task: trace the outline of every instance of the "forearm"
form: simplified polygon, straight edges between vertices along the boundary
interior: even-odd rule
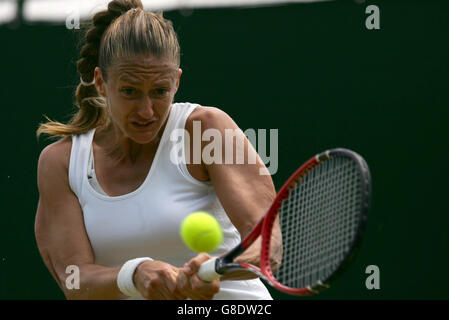
[[[272,232],[270,244],[270,258],[271,268],[274,273],[277,270],[281,263],[282,259],[282,238],[280,228],[277,220]],[[260,267],[261,240],[260,236],[247,250],[235,259],[235,262],[244,263]],[[257,278],[257,275],[251,272],[247,271],[236,271],[225,274],[221,278],[221,280],[244,280]]]
[[[69,275],[66,275],[66,278],[61,281],[60,285],[67,299],[74,300],[113,300],[126,299],[126,297],[122,294],[117,285],[117,277],[120,267],[116,268],[106,267],[93,264],[88,264],[79,266],[79,289],[74,288],[72,289],[68,289],[65,282]]]

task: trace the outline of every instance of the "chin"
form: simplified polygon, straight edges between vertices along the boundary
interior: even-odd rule
[[[155,132],[154,128],[144,131],[139,131],[137,132],[133,130],[128,135],[130,139],[139,144],[148,144],[154,141],[158,136],[159,131]]]
[[[134,134],[129,137],[135,142],[139,144],[148,144],[154,141],[156,135],[151,132],[147,132],[149,133],[144,133]]]

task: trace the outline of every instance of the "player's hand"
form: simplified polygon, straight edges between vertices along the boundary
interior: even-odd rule
[[[145,261],[137,267],[133,277],[133,280],[136,287],[145,299],[156,300],[184,300],[187,296],[178,290],[177,279],[182,269],[173,266],[167,263],[160,261]]]
[[[206,261],[211,258],[208,254],[204,253],[200,253],[195,257],[185,264],[178,274],[178,291],[184,293],[189,298],[193,300],[211,300],[215,294],[219,292],[220,288],[220,280],[216,279],[211,282],[204,282],[196,275],[202,263]]]

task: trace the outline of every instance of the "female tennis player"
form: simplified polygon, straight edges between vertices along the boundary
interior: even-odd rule
[[[97,13],[87,31],[77,66],[81,79],[76,91],[77,112],[67,124],[49,120],[38,128],[38,136],[43,133],[60,139],[41,151],[38,166],[38,186],[40,195],[35,224],[36,239],[43,261],[68,299],[272,299],[264,284],[251,273],[231,273],[209,283],[198,279],[197,272],[201,264],[211,257],[206,253],[195,254],[184,245],[179,235],[180,223],[190,213],[201,210],[210,212],[219,220],[225,239],[214,255],[222,254],[239,243],[241,237],[248,233],[263,215],[275,197],[275,190],[270,176],[259,173],[266,168],[242,132],[246,150],[245,157],[256,156],[256,164],[227,164],[184,161],[172,161],[170,155],[176,142],[171,139],[171,131],[182,129],[189,133],[190,144],[185,140],[191,155],[195,152],[193,128],[195,121],[201,124],[201,131],[214,128],[224,135],[226,129],[238,129],[236,123],[220,109],[189,103],[173,103],[181,78],[179,43],[171,23],[159,14],[144,11],[140,0],[117,0],[109,3],[107,10]],[[68,265],[79,267],[79,289],[71,289],[66,285]],[[251,247],[237,261],[258,264],[260,243]],[[280,228],[275,233],[274,249],[280,250]],[[273,263],[280,263],[275,256]]]

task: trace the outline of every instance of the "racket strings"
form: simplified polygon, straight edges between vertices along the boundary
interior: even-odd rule
[[[327,279],[339,266],[349,251],[357,230],[361,202],[360,183],[360,175],[357,165],[352,159],[344,157],[334,157],[321,163],[293,185],[288,198],[283,201],[279,213],[283,239],[283,256],[281,265],[274,275],[278,282],[289,287],[300,288],[316,284]]]

